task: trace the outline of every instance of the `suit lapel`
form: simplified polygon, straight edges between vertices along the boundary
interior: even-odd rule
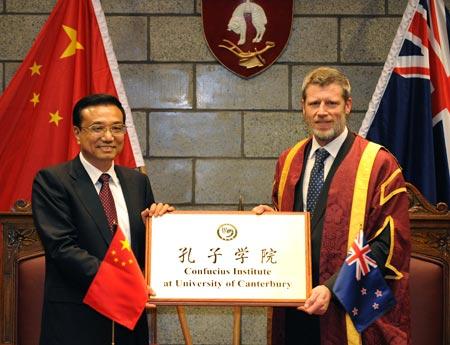
[[[73,180],[73,188],[77,194],[80,201],[84,206],[86,210],[91,216],[92,220],[96,223],[98,230],[108,246],[112,239],[112,234],[109,228],[108,222],[102,205],[97,192],[89,176],[81,163],[79,157],[76,157],[72,162],[69,173]]]

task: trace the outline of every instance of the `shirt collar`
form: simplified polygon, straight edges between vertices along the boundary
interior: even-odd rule
[[[100,170],[94,166],[89,162],[86,159],[83,155],[81,151],[79,155],[81,163],[87,172],[94,185],[97,183],[100,177],[103,173],[105,173],[109,174],[113,183],[118,185],[119,183],[117,175],[114,169],[114,160],[109,170],[105,172],[104,172]]]
[[[329,143],[324,146],[323,146],[333,158],[334,159],[335,159],[338,153],[348,134],[348,130],[346,126],[343,132],[337,137]],[[309,155],[309,159],[311,159],[315,153],[317,149],[321,147],[314,136],[313,136],[311,148]]]

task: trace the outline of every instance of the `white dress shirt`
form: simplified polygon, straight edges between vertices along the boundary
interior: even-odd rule
[[[329,155],[324,162],[324,182],[330,169],[340,149],[346,138],[349,130],[345,127],[344,131],[337,137],[332,141],[324,146],[322,147],[328,151]],[[308,186],[312,169],[314,165],[315,159],[315,154],[317,149],[321,148],[321,147],[313,135],[311,147],[306,163],[304,174],[302,189],[303,201],[303,208],[306,212],[307,204],[307,196]]]
[[[102,184],[99,180],[100,176],[104,173],[110,174],[110,179],[109,184],[114,201],[117,215],[118,219],[118,223],[125,236],[127,240],[131,243],[130,226],[127,207],[119,180],[114,169],[114,161],[111,167],[108,171],[104,172],[98,169],[86,160],[82,153],[80,151],[80,160],[83,166],[86,170],[98,194],[101,188]]]

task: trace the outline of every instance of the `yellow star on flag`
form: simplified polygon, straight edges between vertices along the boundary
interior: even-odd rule
[[[32,102],[34,107],[36,106],[36,104],[40,102],[39,98],[40,94],[36,93],[33,92],[33,98],[29,100],[31,101],[29,102]]]
[[[31,71],[31,75],[32,77],[35,73],[36,74],[40,75],[40,69],[42,66],[43,65],[38,65],[36,62],[35,60],[33,66],[29,67],[29,68]]]
[[[121,248],[122,250],[127,249],[129,251],[131,251],[131,247],[129,242],[125,239],[120,241],[122,244],[122,248]]]
[[[77,30],[65,25],[63,25],[63,28],[66,33],[70,39],[71,41],[63,53],[60,57],[61,59],[64,58],[69,57],[75,54],[76,50],[80,50],[84,49],[80,42],[77,41]]]
[[[63,119],[60,115],[59,112],[59,110],[55,111],[57,112],[51,113],[51,112],[49,113],[50,117],[50,119],[49,123],[55,123],[56,127],[57,125],[58,127],[59,121]]]

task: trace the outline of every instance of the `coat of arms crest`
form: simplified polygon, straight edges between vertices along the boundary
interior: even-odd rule
[[[249,78],[262,72],[275,62],[282,52],[287,43],[291,30],[293,11],[293,0],[202,0],[202,15],[205,38],[212,53],[225,67],[243,78]]]

